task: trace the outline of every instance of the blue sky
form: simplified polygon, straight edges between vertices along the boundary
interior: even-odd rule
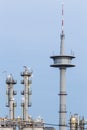
[[[61,0],[36,0],[38,1],[32,0],[33,1],[25,0],[14,0],[16,1],[8,0],[1,0],[0,3],[0,93],[1,91],[0,98],[0,117],[4,116],[8,113],[8,109],[4,107],[6,102],[5,91],[6,87],[5,82],[5,75],[2,71],[7,71],[7,74],[12,73],[14,77],[17,81],[17,85],[13,88],[18,91],[18,95],[15,97],[17,101],[18,106],[16,110],[16,116],[21,115],[21,111],[20,104],[21,98],[20,91],[24,88],[20,83],[21,78],[20,76],[20,72],[23,71],[23,66],[26,65],[33,69],[32,90],[33,95],[32,96],[32,108],[30,108],[29,113],[33,118],[35,118],[40,115],[47,123],[58,123],[58,115],[59,103],[58,99],[59,87],[59,70],[48,67],[53,63],[49,56],[55,54],[59,54],[60,41],[61,23]],[[85,0],[81,1],[77,0],[78,1],[72,0],[74,1],[66,0],[64,6],[64,17],[65,21],[64,25],[65,35],[65,42],[66,54],[70,54],[72,50],[77,58],[72,62],[76,64],[76,67],[71,69],[67,69],[67,84],[66,82],[68,96],[67,97],[67,109],[68,113],[67,114],[69,120],[69,113],[77,113],[82,116],[83,115],[87,118],[87,111],[86,113],[87,107],[86,97],[87,85],[86,87],[87,82],[86,69],[87,63],[86,59],[87,47],[87,28],[86,30],[87,22],[87,18],[86,14],[87,10],[87,1]]]

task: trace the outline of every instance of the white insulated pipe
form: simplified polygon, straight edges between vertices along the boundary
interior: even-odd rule
[[[24,105],[24,120],[28,121],[28,86],[29,88],[28,84],[29,78],[28,76],[24,76],[24,86],[25,84],[24,97],[25,98],[24,102],[25,100]]]
[[[10,89],[10,96],[9,94],[10,98],[9,96],[10,100],[9,104],[10,106],[9,107],[9,111],[10,119],[13,119],[14,117],[14,113],[13,115],[14,111],[13,104],[14,103],[13,92],[13,85],[11,83],[9,87],[10,87],[9,91]]]

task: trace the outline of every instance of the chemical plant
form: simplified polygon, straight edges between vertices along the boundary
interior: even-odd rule
[[[54,130],[54,128],[52,127],[46,127],[44,124],[43,118],[42,120],[41,118],[33,119],[28,114],[29,110],[28,108],[32,105],[30,100],[32,93],[31,89],[32,79],[31,81],[32,72],[28,67],[24,66],[24,73],[23,71],[20,75],[24,78],[20,81],[22,82],[20,83],[24,85],[24,89],[21,93],[21,94],[23,97],[23,99],[21,103],[22,111],[23,111],[22,115],[24,116],[20,117],[17,117],[16,119],[15,114],[15,109],[17,105],[16,104],[15,100],[14,100],[15,98],[14,97],[17,93],[18,92],[14,91],[14,85],[18,82],[13,78],[12,74],[9,74],[6,79],[6,85],[7,91],[6,89],[7,100],[6,107],[10,108],[9,109],[9,118],[5,117],[7,118],[0,118],[0,130],[17,130],[15,129],[24,130],[44,130],[42,129],[47,130]]]
[[[6,107],[8,107],[9,112],[9,116],[5,118],[0,118],[0,130],[17,130],[15,129],[24,130],[55,130],[55,128],[50,126],[47,127],[47,124],[44,123],[43,119],[39,118],[40,119],[32,119],[29,112],[29,106],[30,108],[32,104],[31,102],[31,98],[32,92],[31,88],[32,80],[32,71],[26,66],[24,66],[24,70],[20,75],[22,78],[21,83],[24,87],[24,89],[21,93],[22,97],[22,101],[20,105],[21,105],[22,111],[22,117],[15,117],[15,108],[17,107],[16,103],[14,99],[15,99],[14,97],[17,93],[18,92],[14,91],[14,87],[17,82],[13,77],[12,74],[9,74],[6,78],[6,94],[7,98]],[[77,114],[71,115],[69,120],[67,123],[67,118],[66,99],[67,94],[66,89],[66,69],[71,68],[76,66],[70,62],[76,57],[73,55],[66,55],[65,51],[64,42],[65,37],[64,30],[64,8],[62,3],[62,28],[60,38],[61,42],[60,43],[60,54],[51,56],[50,58],[53,59],[53,64],[49,66],[56,68],[59,68],[60,74],[60,84],[59,101],[59,123],[58,123],[54,126],[56,126],[60,127],[56,129],[63,130],[82,130],[86,129],[87,121],[83,118],[85,117],[81,117]]]

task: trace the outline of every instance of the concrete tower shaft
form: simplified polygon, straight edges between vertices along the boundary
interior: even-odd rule
[[[62,55],[51,56],[50,58],[52,58],[54,62],[55,63],[50,66],[53,67],[61,69],[60,70],[60,88],[59,99],[60,97],[59,102],[60,100],[59,107],[60,105],[59,114],[59,130],[66,130],[66,123],[67,125],[66,120],[66,94],[67,96],[66,91],[66,68],[73,67],[76,65],[71,64],[71,60],[76,57],[73,56],[65,55],[64,54]]]
[[[66,126],[66,78],[65,80],[66,76],[65,73],[66,75],[66,69],[65,68],[61,68],[60,71],[60,89],[59,98],[60,96],[59,103],[60,101],[59,110],[59,120],[60,130],[63,130],[67,128],[65,128]]]

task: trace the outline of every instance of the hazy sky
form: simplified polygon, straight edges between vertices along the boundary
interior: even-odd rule
[[[32,90],[32,106],[29,111],[29,114],[34,118],[40,115],[44,120],[45,122],[50,123],[54,123],[58,124],[59,98],[57,94],[59,93],[59,70],[48,67],[53,63],[49,57],[54,54],[59,54],[60,41],[61,25],[61,0],[7,0],[0,0],[0,93],[1,91],[0,98],[0,117],[4,116],[8,114],[8,108],[5,108],[6,98],[5,94],[6,88],[5,81],[6,75],[2,72],[7,71],[7,74],[12,73],[14,77],[17,81],[17,85],[13,88],[18,91],[18,95],[14,97],[17,101],[18,106],[16,110],[16,116],[21,115],[21,109],[20,105],[21,99],[20,91],[23,90],[23,86],[19,83],[22,78],[20,76],[20,72],[23,71],[23,66],[26,65],[33,69]],[[67,98],[67,109],[68,113],[67,115],[69,120],[70,111],[72,114],[77,113],[82,116],[83,114],[87,120],[87,104],[86,100],[87,96],[87,67],[87,36],[87,0],[75,0],[69,1],[71,0],[66,0],[64,6],[64,17],[65,21],[64,25],[65,35],[65,43],[66,53],[69,54],[73,51],[76,58],[73,62],[77,67],[67,70],[67,83],[66,81],[68,97]]]

